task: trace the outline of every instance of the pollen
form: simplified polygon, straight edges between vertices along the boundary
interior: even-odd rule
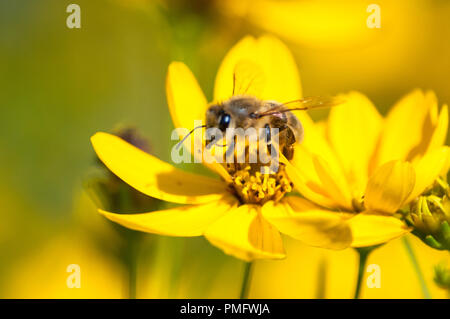
[[[232,182],[230,185],[230,189],[240,200],[243,204],[257,204],[262,205],[271,200],[278,202],[287,193],[291,192],[294,186],[286,174],[284,165],[280,164],[278,171],[276,173],[268,174],[262,174],[259,169],[261,167],[248,164],[238,165],[227,165],[227,168],[232,177]]]

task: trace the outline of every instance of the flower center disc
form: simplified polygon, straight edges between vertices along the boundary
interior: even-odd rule
[[[232,182],[230,185],[231,191],[240,199],[243,204],[257,204],[262,205],[268,201],[272,200],[276,202],[280,200],[287,193],[291,192],[294,186],[286,174],[284,165],[280,163],[277,173],[271,174],[262,174],[260,171],[260,165],[254,164],[227,164],[227,169],[232,177]]]

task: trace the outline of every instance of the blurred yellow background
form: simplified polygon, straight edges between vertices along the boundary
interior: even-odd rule
[[[95,205],[83,189],[84,182],[97,173],[98,164],[89,141],[90,136],[98,131],[111,131],[119,125],[132,125],[149,141],[152,153],[169,162],[172,126],[165,98],[165,77],[168,64],[174,60],[184,61],[191,69],[209,98],[219,63],[229,48],[246,34],[273,33],[282,39],[293,51],[300,70],[304,95],[331,95],[357,89],[368,96],[384,114],[397,99],[416,87],[435,90],[441,104],[450,102],[450,2],[444,0],[376,1],[381,10],[381,29],[369,29],[366,24],[368,6],[373,1],[244,1],[132,0],[67,1],[59,0],[26,1],[4,0],[0,2],[0,177],[0,297],[5,298],[168,298],[234,298],[239,296],[243,263],[225,255],[212,247],[202,238],[171,238],[126,232],[97,215]],[[356,281],[357,257],[353,250],[333,252],[307,247],[290,239],[287,243],[288,258],[284,261],[265,261],[256,263],[249,297],[268,298],[351,298]],[[368,263],[380,264],[383,286],[379,289],[363,289],[362,296],[369,298],[423,298],[423,293],[401,239],[375,250]],[[448,258],[448,253],[433,251],[414,238],[410,238],[432,297],[445,298],[447,293],[433,283],[433,266]],[[68,29],[66,7],[74,2],[81,7],[81,29]],[[69,289],[66,284],[68,264],[79,264],[81,268],[81,289]],[[326,110],[310,113],[316,120],[326,116]],[[128,257],[129,243],[133,242],[133,261]],[[198,170],[192,165],[184,165],[183,169]],[[136,278],[135,287],[130,287],[130,278]]]

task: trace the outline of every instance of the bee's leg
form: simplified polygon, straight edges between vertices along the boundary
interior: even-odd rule
[[[265,124],[264,129],[265,127],[265,136],[266,144],[269,145],[270,145],[271,141],[271,128],[269,124]]]
[[[264,125],[264,129],[263,134],[264,134],[265,146],[267,149],[268,154],[271,155],[271,148],[270,146],[272,141],[271,130],[270,123],[269,125],[268,123]]]
[[[296,140],[295,141],[295,136],[291,129],[290,128],[286,126],[286,128],[283,132],[283,142],[279,144],[282,145],[282,152],[285,157],[289,160],[293,159],[294,153],[294,146],[293,146]]]
[[[285,157],[289,160],[292,160],[294,155],[294,149],[293,145],[285,145],[282,152]]]

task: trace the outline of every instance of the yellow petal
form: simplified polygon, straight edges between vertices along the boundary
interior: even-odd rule
[[[421,143],[425,141],[423,130],[429,113],[432,106],[436,104],[436,97],[430,91],[425,94],[421,90],[416,90],[407,95],[398,102],[389,113],[386,119],[377,155],[377,161],[374,167],[378,167],[387,162],[393,160],[410,160],[411,156]]]
[[[398,209],[402,207],[414,188],[415,180],[415,174],[412,165],[407,162],[396,161],[392,161],[383,165],[376,170],[369,180],[365,194],[365,199],[364,203],[367,210],[385,213],[395,213]]]
[[[185,204],[197,204],[215,201],[221,198],[226,191],[226,183],[203,176],[189,173],[178,169],[135,147],[116,136],[110,134],[99,132],[90,139],[99,158],[111,171],[128,184],[146,195],[170,202]]]
[[[440,176],[444,178],[447,178],[447,175],[450,169],[450,151],[447,156],[447,158],[446,162],[443,167],[440,173]]]
[[[431,91],[425,96],[430,102],[431,106],[423,124],[422,133],[422,137],[420,143],[412,149],[408,155],[408,160],[413,161],[431,151],[443,145],[444,145],[446,139],[448,126],[448,109],[447,104],[443,106],[440,113],[436,97]]]
[[[353,237],[352,247],[362,247],[375,245],[384,243],[408,233],[411,229],[406,226],[406,224],[397,218],[391,216],[375,214],[369,212],[365,212],[357,215],[349,220],[349,225],[350,225]]]
[[[302,124],[304,131],[304,136],[301,145],[311,153],[319,155],[332,165],[334,169],[338,169],[342,170],[342,167],[339,161],[339,159],[335,152],[332,148],[327,139],[326,136],[323,123],[314,123],[307,113],[303,111],[293,111]]]
[[[352,198],[349,186],[338,163],[334,162],[329,162],[320,156],[310,152],[304,145],[299,145],[295,150],[291,165],[286,163],[286,169],[289,176],[292,179],[294,186],[302,195],[320,205],[330,208],[341,208],[349,210],[352,209]]]
[[[441,146],[445,143],[447,136],[449,115],[448,112],[448,106],[444,105],[442,108],[438,118],[432,131],[431,139],[428,147],[428,151],[430,151]]]
[[[339,207],[346,208],[352,208],[352,197],[349,186],[346,179],[341,170],[333,170],[333,167],[327,162],[319,156],[314,156],[313,161],[315,169],[321,181],[324,188],[326,188],[329,197],[334,199],[335,202],[339,203]]]
[[[313,205],[305,199],[293,196],[290,196],[284,199],[282,203],[275,204],[271,201],[265,204],[262,211],[265,218],[281,232],[305,243],[314,246],[332,249],[343,249],[351,245],[352,239],[351,231],[346,221],[346,217],[339,213],[325,210]]]
[[[358,198],[362,196],[367,183],[369,172],[369,163],[375,149],[379,136],[382,123],[382,118],[373,104],[367,97],[357,92],[351,92],[339,97],[344,103],[334,107],[330,111],[327,129],[328,138],[342,165],[353,193],[353,197]]]
[[[261,97],[264,90],[266,78],[264,72],[260,66],[260,65],[253,62],[249,60],[241,60],[236,63],[233,75],[233,90],[232,95],[247,95],[257,97]]]
[[[306,112],[295,112],[298,118],[301,122],[304,129],[304,138],[300,145],[296,145],[293,159],[291,161],[292,165],[298,172],[291,172],[292,178],[298,179],[296,184],[294,181],[294,185],[304,196],[318,204],[330,208],[337,208],[337,207],[349,209],[351,208],[350,188],[342,166],[336,154],[331,147],[325,137],[321,123],[315,124],[311,119]],[[320,158],[322,163],[326,163],[326,169],[342,187],[341,192],[346,193],[345,198],[333,193],[327,192],[327,185],[323,185],[322,181],[324,180],[325,175],[319,175],[316,169],[318,162],[313,158]]]
[[[201,125],[205,124],[205,115],[207,108],[207,101],[195,77],[186,65],[181,62],[172,62],[169,66],[166,82],[166,92],[169,109],[175,128],[181,128],[186,129],[185,133],[178,135],[182,139],[197,125]],[[201,160],[205,150],[202,130],[196,130],[186,142],[191,144],[189,149],[195,158],[201,162],[206,166],[217,173],[227,181],[229,181],[230,177],[224,168],[217,163],[207,163]],[[194,139],[198,145],[202,148],[200,149],[194,149]],[[196,124],[195,121],[201,121]]]
[[[295,150],[294,156],[297,157],[302,158],[302,161],[295,166],[290,162],[285,159],[281,161],[285,164],[287,174],[293,183],[295,189],[308,199],[321,206],[331,208],[337,207],[339,205],[334,200],[328,197],[328,194],[322,185],[315,171],[311,155],[303,148],[299,148]],[[300,155],[302,154],[307,154],[307,157]]]
[[[172,62],[169,66],[166,81],[166,92],[170,113],[175,127],[192,129],[194,126],[194,121],[199,120],[204,121],[207,107],[207,101],[195,77],[186,65],[181,62]]]
[[[120,214],[112,213],[101,210],[98,212],[110,220],[130,229],[150,233],[169,236],[182,236],[186,237],[197,236],[201,236],[207,227],[231,209],[233,202],[230,198],[225,198],[216,202],[206,204],[183,206],[165,210],[146,213],[134,214]]]
[[[208,228],[204,234],[207,239],[214,245],[222,249],[225,253],[247,261],[264,258],[277,259],[284,258],[285,254],[281,238],[279,232],[262,217],[258,206],[248,205],[243,205],[233,209],[219,219]]]
[[[436,179],[440,176],[442,171],[444,171],[447,166],[448,159],[450,155],[449,147],[443,146],[427,153],[426,155],[413,163],[416,178],[414,188],[406,202],[410,201],[417,197],[424,192],[427,187],[431,186]]]
[[[250,36],[245,37],[234,46],[226,55],[217,73],[214,92],[214,97],[215,101],[222,101],[231,97],[233,93],[233,75],[236,69],[236,65],[242,61],[249,61],[259,66],[264,75],[264,87],[259,98],[266,100],[274,100],[282,103],[301,98],[301,85],[296,64],[289,50],[281,41],[274,37],[265,35],[257,39]]]

